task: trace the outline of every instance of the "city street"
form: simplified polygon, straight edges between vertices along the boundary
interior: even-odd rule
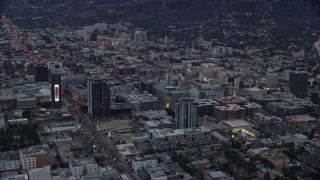
[[[103,135],[103,134],[98,131],[96,127],[97,123],[90,118],[81,111],[80,108],[75,108],[80,106],[71,98],[69,97],[64,97],[65,101],[68,101],[64,104],[69,104],[69,106],[76,110],[72,110],[70,107],[70,111],[75,118],[78,119],[82,123],[84,131],[86,131],[85,135],[87,139],[92,139],[93,143],[95,146],[94,148],[100,153],[107,159],[107,165],[110,166],[114,167],[116,169],[120,172],[128,173],[131,177],[137,180],[142,179],[136,175],[133,171],[131,167],[128,163],[128,162],[123,160],[118,154],[114,143]]]

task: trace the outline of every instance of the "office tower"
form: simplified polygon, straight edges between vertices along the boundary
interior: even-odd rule
[[[61,92],[62,91],[61,84],[61,75],[59,74],[53,73],[51,76],[51,83],[50,81],[51,89],[51,105],[52,109],[61,109],[62,105],[62,101]]]
[[[308,79],[308,72],[304,71],[293,71],[295,72],[290,72],[289,79],[289,86],[291,90],[292,93],[299,97],[305,95],[307,91]]]
[[[49,79],[49,72],[47,64],[43,63],[37,63],[36,65],[35,63],[34,70],[34,82],[47,82],[49,81],[48,77]]]
[[[135,43],[140,45],[141,44],[146,44],[147,42],[147,32],[145,31],[135,31],[134,36],[134,41]]]
[[[175,128],[178,129],[189,128],[196,127],[196,105],[193,99],[189,98],[184,98],[179,100],[179,103],[176,104],[175,109]]]
[[[90,78],[92,79],[88,79],[88,86],[87,84],[88,92],[88,113],[93,117],[111,116],[110,115],[110,84],[107,80],[98,78]]]
[[[278,85],[278,81],[279,77],[278,74],[274,73],[267,73],[266,80],[266,84],[267,88],[276,88]]]

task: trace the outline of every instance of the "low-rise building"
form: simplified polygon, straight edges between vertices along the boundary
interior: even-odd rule
[[[30,180],[52,180],[51,172],[50,168],[51,170],[50,166],[46,166],[41,168],[32,169],[28,171],[29,177]]]
[[[149,166],[156,166],[158,163],[158,158],[154,155],[145,155],[147,156],[139,157],[141,156],[136,156],[136,157],[132,159],[132,167],[135,172],[137,172],[137,171],[142,169],[142,167]]]
[[[230,119],[241,119],[245,117],[246,117],[246,109],[236,104],[228,104],[224,106],[215,106],[214,109],[214,115],[217,119],[221,120]]]
[[[261,158],[268,160],[274,167],[278,168],[282,168],[290,163],[290,158],[279,150],[280,149],[271,149],[273,150],[268,150],[260,153]]]
[[[139,176],[143,179],[153,180],[166,179],[179,180],[179,174],[174,169],[170,169],[164,165],[162,164],[160,164],[156,166],[145,166],[141,168],[143,169],[138,172]]]
[[[119,175],[118,171],[110,167],[106,167],[108,168],[103,168],[98,171],[98,172],[91,174],[84,175],[82,178],[84,180],[104,180],[109,179],[107,180],[112,179],[120,179],[120,175]]]
[[[69,122],[65,122],[53,123],[49,125],[44,127],[45,132],[50,133],[55,133],[65,131],[76,131],[81,129],[81,124],[75,121],[71,121]]]
[[[116,145],[116,149],[117,149],[120,156],[123,160],[129,160],[136,156],[138,154],[138,150],[137,152],[135,145],[132,143],[128,143],[126,144],[122,144]]]
[[[18,151],[6,151],[8,152],[4,152],[0,153],[0,177],[11,175],[13,175],[18,174],[18,173],[21,169],[21,163]]]
[[[94,159],[92,158],[85,158],[81,159],[73,159],[69,161],[69,167],[71,171],[73,176],[75,177],[79,177],[84,175],[85,174],[90,175],[94,174],[98,172],[98,166]]]
[[[54,159],[55,155],[50,149],[47,145],[40,145],[38,146],[31,146],[27,148],[19,150],[19,155],[20,157],[23,170],[28,170],[38,168],[40,168],[44,166],[50,166],[54,164]]]
[[[226,143],[230,140],[216,131],[214,131],[210,134],[212,134],[212,137],[222,143]]]
[[[144,123],[144,127],[146,130],[153,129],[160,129],[173,128],[173,123],[171,121],[164,119],[159,119],[161,120],[157,120],[145,121]]]
[[[126,104],[134,110],[137,111],[144,111],[155,110],[159,108],[159,103],[158,98],[150,94],[124,94],[122,95],[125,100]]]

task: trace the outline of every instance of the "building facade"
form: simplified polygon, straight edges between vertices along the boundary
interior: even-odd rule
[[[148,156],[141,157],[137,156],[136,157],[132,159],[132,167],[135,172],[137,172],[137,171],[142,169],[142,167],[149,166],[156,166],[158,163],[158,158],[156,156],[152,155]]]
[[[48,65],[44,63],[38,63],[34,65],[34,81],[35,83],[40,82],[48,82],[49,80],[49,72]]]
[[[197,122],[196,104],[193,99],[188,98],[184,98],[179,100],[179,103],[176,104],[175,111],[175,128],[180,129],[185,128],[189,128],[196,127]]]
[[[88,99],[87,97],[88,105],[88,112],[92,117],[96,117],[109,116],[110,114],[110,83],[106,80],[98,78],[90,78],[92,79],[88,79],[88,86],[87,84],[88,92]]]
[[[295,72],[290,72],[289,79],[289,85],[291,92],[297,96],[301,96],[305,95],[307,91],[308,81],[308,72],[302,71],[293,71]]]
[[[41,146],[32,146],[24,149],[20,149],[19,152],[19,154],[23,170],[28,170],[38,168],[40,168],[44,166],[50,166],[54,164],[54,155],[49,151],[49,147],[44,145],[43,146],[39,145]]]
[[[199,145],[205,145],[210,143],[211,141],[211,130],[203,126],[201,126],[197,128],[181,129],[174,129],[176,130],[168,129],[161,130],[159,129],[150,129],[148,132],[149,140],[155,149],[171,149],[187,147],[193,147]]]

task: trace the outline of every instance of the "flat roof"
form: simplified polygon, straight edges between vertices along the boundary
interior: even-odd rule
[[[104,122],[99,122],[99,128],[102,129],[106,129],[111,131],[115,131],[123,129],[131,129],[134,127],[132,126],[131,126],[129,121],[127,120],[113,120],[111,121],[106,122],[102,121]]]
[[[243,120],[227,120],[223,121],[223,122],[233,128],[242,127],[250,126],[250,125],[247,121]]]

